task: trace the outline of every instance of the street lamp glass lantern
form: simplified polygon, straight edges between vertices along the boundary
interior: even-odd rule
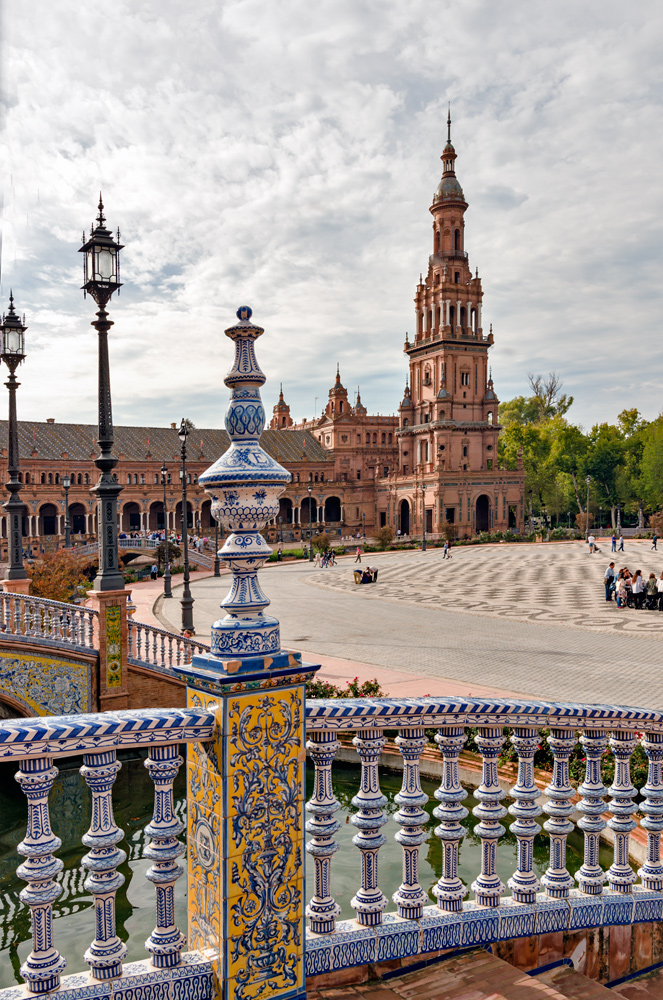
[[[121,287],[120,276],[120,250],[124,248],[119,242],[119,230],[117,242],[110,230],[106,228],[102,202],[100,196],[97,224],[91,230],[89,239],[85,242],[85,233],[83,245],[80,250],[84,255],[84,292],[90,292],[96,301],[107,302],[113,292]]]
[[[10,305],[9,312],[3,318],[1,328],[1,336],[0,351],[2,359],[6,362],[14,361],[19,363],[25,358],[25,340],[24,335],[27,328],[15,311],[13,303],[13,295],[10,295]]]
[[[167,468],[164,463],[160,470],[161,478],[162,485],[165,485],[167,480]]]
[[[180,427],[178,431],[178,437],[181,443],[184,445],[188,436],[189,432],[186,421],[183,417]]]
[[[66,491],[69,489],[71,485],[71,479],[69,475],[66,473],[63,477],[62,481],[63,487]]]

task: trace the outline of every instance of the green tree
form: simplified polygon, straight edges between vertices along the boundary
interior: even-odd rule
[[[656,510],[663,506],[663,414],[648,425],[643,432],[642,439],[643,446],[640,466],[641,470],[641,485],[643,496],[651,509]]]

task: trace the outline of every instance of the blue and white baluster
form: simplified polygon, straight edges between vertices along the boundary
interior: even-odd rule
[[[173,784],[183,760],[179,754],[177,745],[150,747],[144,764],[155,786],[154,808],[152,820],[144,830],[151,841],[143,854],[154,863],[146,872],[146,876],[156,887],[156,925],[145,945],[152,956],[152,964],[158,968],[170,968],[179,964],[182,950],[186,941],[175,922],[174,887],[176,881],[183,875],[183,869],[176,861],[185,851],[184,845],[178,838],[184,827],[174,812]]]
[[[94,898],[96,936],[84,956],[94,979],[107,980],[121,975],[123,960],[127,952],[127,947],[116,934],[115,903],[116,892],[125,882],[124,876],[116,870],[126,859],[126,853],[116,846],[125,836],[113,820],[112,789],[121,765],[114,750],[98,753],[84,754],[80,771],[92,793],[92,806],[90,828],[82,838],[83,844],[90,849],[80,862],[90,872],[84,884]]]
[[[66,962],[53,945],[52,908],[54,902],[61,894],[63,888],[53,880],[62,870],[64,863],[53,855],[61,846],[61,840],[51,831],[48,803],[48,796],[58,772],[50,756],[22,761],[15,776],[27,799],[28,813],[26,835],[16,850],[27,859],[17,869],[18,876],[29,884],[18,894],[21,901],[30,907],[32,922],[32,950],[20,970],[30,993],[42,994],[57,990],[60,985],[60,978]]]
[[[539,792],[534,780],[534,757],[538,747],[539,737],[537,729],[516,727],[510,740],[518,752],[518,781],[511,791],[511,796],[515,801],[508,811],[517,820],[510,825],[510,831],[517,837],[517,869],[507,883],[512,892],[513,899],[518,902],[532,904],[536,902],[536,893],[540,884],[533,870],[533,840],[539,829],[536,819],[543,810],[536,804]]]
[[[427,837],[426,825],[428,821],[428,815],[423,808],[429,798],[422,790],[420,778],[420,758],[428,742],[423,728],[402,729],[395,741],[403,757],[404,765],[401,791],[394,797],[399,809],[393,818],[404,828],[395,834],[395,839],[403,847],[403,882],[392,898],[399,916],[408,919],[420,919],[423,915],[423,908],[428,902],[428,896],[419,883],[419,849]]]
[[[305,830],[313,836],[305,848],[314,858],[315,872],[314,894],[306,909],[310,930],[315,933],[324,934],[333,932],[341,910],[331,893],[331,860],[340,845],[333,839],[341,824],[334,817],[334,813],[340,808],[333,791],[332,780],[332,766],[334,758],[341,745],[333,731],[316,731],[311,733],[306,745],[314,765],[314,782],[313,795],[306,805],[306,811],[313,817],[306,822]]]
[[[640,806],[640,811],[645,815],[640,824],[647,831],[647,851],[645,863],[638,871],[644,889],[658,891],[663,890],[663,862],[661,858],[661,835],[663,831],[663,733],[646,732],[641,742],[648,759],[648,773],[647,782],[640,792],[645,796],[645,800]]]
[[[575,795],[575,791],[569,780],[569,760],[577,740],[575,731],[560,729],[552,729],[547,741],[553,750],[554,761],[552,779],[545,789],[550,800],[543,806],[544,812],[550,817],[543,825],[550,838],[550,865],[540,881],[546,890],[547,895],[554,898],[567,898],[575,882],[566,867],[566,852],[567,838],[573,831],[574,827],[569,818],[573,814],[574,807],[571,801]]]
[[[499,803],[506,794],[499,785],[497,773],[497,760],[504,742],[502,727],[480,727],[476,738],[483,760],[482,782],[474,795],[480,802],[471,812],[481,821],[474,827],[474,833],[480,837],[482,842],[481,862],[481,872],[471,886],[475,894],[476,902],[481,905],[495,907],[499,905],[504,886],[497,875],[496,864],[497,840],[504,834],[505,829],[499,821],[507,815],[507,809]]]
[[[449,911],[462,911],[462,902],[467,890],[458,874],[458,859],[460,842],[466,831],[460,822],[468,816],[468,810],[461,804],[467,793],[460,783],[459,774],[459,756],[465,742],[465,731],[463,727],[446,727],[439,730],[435,738],[443,757],[441,785],[433,794],[440,804],[434,809],[433,814],[439,823],[434,832],[442,843],[442,875],[433,890],[439,908]]]
[[[607,825],[614,832],[614,860],[607,873],[609,887],[612,891],[631,894],[633,885],[637,877],[629,863],[629,837],[637,825],[631,814],[638,809],[632,799],[638,794],[630,778],[630,758],[637,743],[636,734],[619,730],[613,734],[609,741],[615,760],[615,773],[613,783],[608,791],[612,799],[609,809],[612,816]]]
[[[361,850],[361,887],[350,903],[356,911],[357,923],[370,926],[380,925],[382,918],[382,913],[388,902],[386,897],[378,887],[378,850],[386,842],[380,828],[388,821],[383,811],[387,799],[380,791],[378,771],[378,761],[386,741],[381,730],[360,730],[353,742],[361,761],[360,790],[351,802],[359,811],[351,817],[351,822],[359,831],[353,838],[353,843]]]
[[[601,816],[606,808],[603,798],[607,790],[601,782],[601,758],[606,749],[607,741],[605,732],[598,730],[587,730],[580,738],[586,757],[586,765],[585,778],[578,791],[582,798],[576,808],[583,814],[578,822],[578,826],[584,832],[584,863],[575,875],[579,889],[584,893],[597,895],[602,893],[606,876],[598,863],[600,834],[607,824]]]

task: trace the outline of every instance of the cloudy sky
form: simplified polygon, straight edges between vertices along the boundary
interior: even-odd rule
[[[82,298],[80,236],[90,226],[101,187],[109,224],[122,229],[124,288],[112,304],[111,359],[115,422],[162,424],[188,415],[199,426],[221,426],[228,393],[222,382],[232,352],[223,332],[240,304],[248,303],[265,331],[258,355],[269,380],[263,398],[271,411],[281,379],[295,417],[311,417],[322,405],[339,361],[344,384],[360,388],[370,412],[393,413],[401,397],[405,374],[404,333],[413,329],[413,293],[432,247],[429,205],[440,175],[447,101],[451,100],[458,173],[468,202],[466,246],[484,281],[484,326],[494,325],[493,371],[501,399],[526,391],[526,373],[556,370],[577,400],[569,416],[587,426],[635,405],[650,419],[661,411],[662,120],[660,54],[663,43],[659,0],[626,4],[612,0],[284,0],[120,0],[106,5],[59,0],[4,0],[1,24],[5,157],[1,296],[6,303],[11,286],[28,323],[29,357],[21,370],[20,415],[24,418],[95,422],[96,351],[93,302]]]

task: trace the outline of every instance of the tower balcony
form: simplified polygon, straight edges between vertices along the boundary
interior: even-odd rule
[[[429,265],[432,266],[444,264],[450,261],[457,260],[467,262],[469,258],[467,251],[449,251],[447,252],[436,252],[429,256]]]

